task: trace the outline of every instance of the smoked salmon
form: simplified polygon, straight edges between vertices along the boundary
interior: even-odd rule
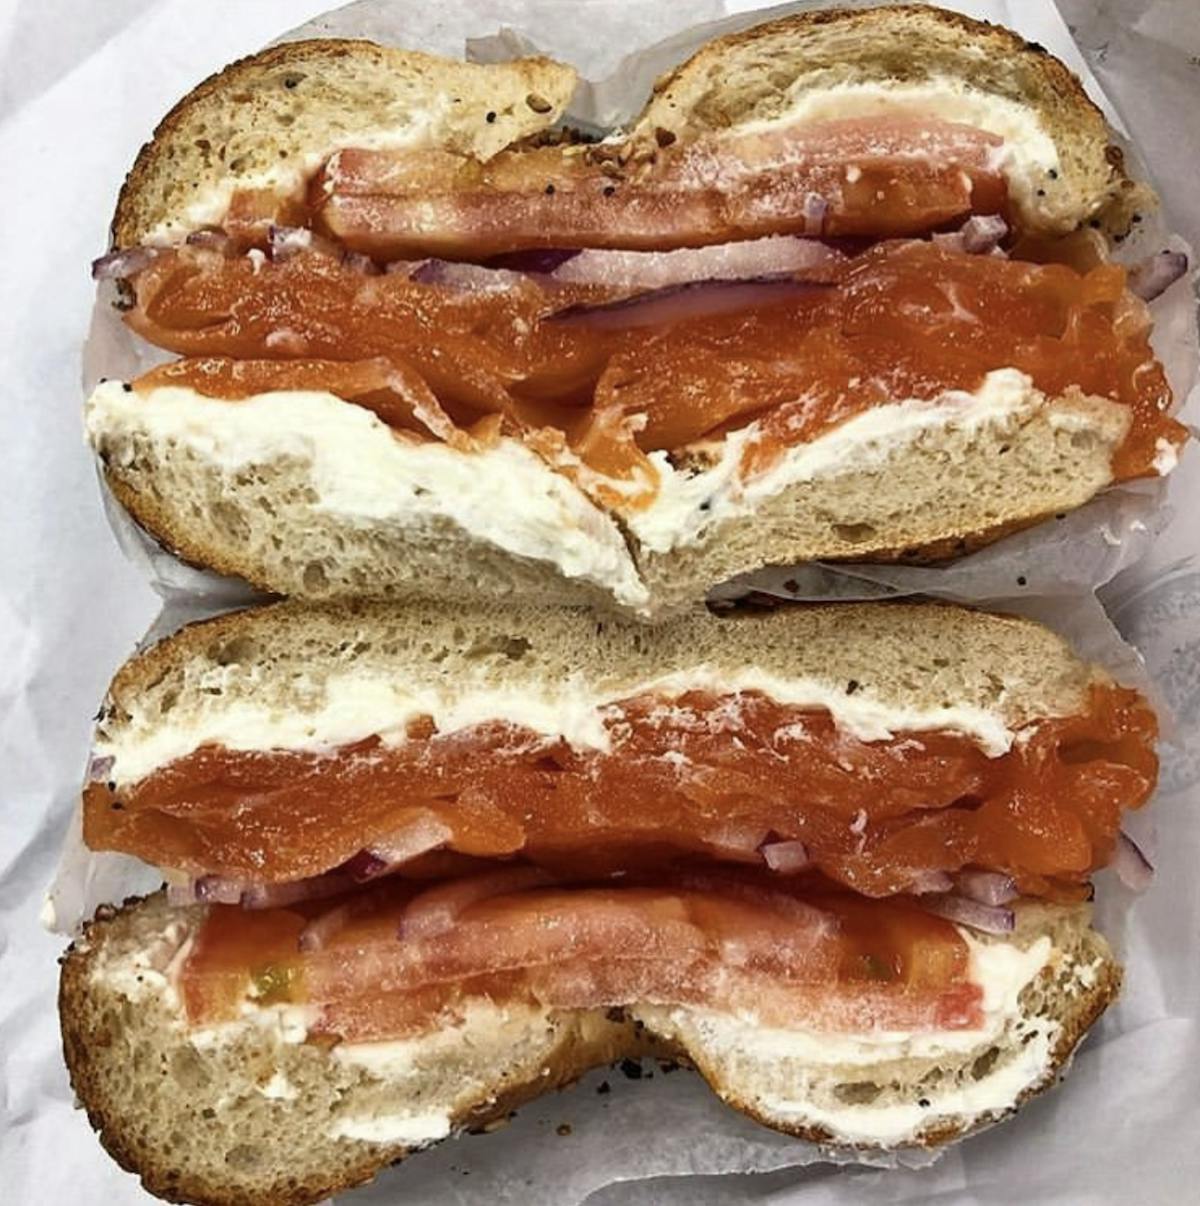
[[[754,691],[726,697],[692,691],[668,702],[655,695],[635,696],[602,709],[610,750],[579,749],[514,725],[495,721],[440,734],[428,720],[410,725],[408,739],[387,746],[373,738],[329,752],[238,751],[207,744],[125,788],[94,781],[84,792],[84,836],[90,848],[121,851],[176,871],[264,884],[294,881],[360,865],[364,849],[393,867],[433,849],[479,858],[519,859],[562,873],[655,868],[684,859],[763,864],[762,847],[783,841],[803,844],[804,870],[873,897],[918,890],[927,873],[982,868],[1006,873],[1028,894],[1068,894],[1110,859],[1125,810],[1145,803],[1157,777],[1156,719],[1135,691],[1095,685],[1085,714],[1039,721],[1018,733],[1009,751],[990,758],[967,737],[950,733],[901,733],[888,740],[864,741],[838,728],[827,711],[783,706]]]
[[[224,397],[245,397],[258,374],[213,366],[209,358],[294,361],[383,359],[402,366],[408,390],[426,397],[426,413],[446,416],[463,432],[486,415],[551,458],[569,452],[601,478],[602,501],[621,501],[650,502],[657,486],[647,453],[677,450],[759,420],[750,469],[769,465],[784,447],[811,439],[871,406],[909,398],[930,399],[952,390],[975,391],[990,370],[1016,367],[1051,397],[1074,388],[1128,405],[1133,425],[1112,466],[1118,479],[1151,474],[1161,442],[1181,444],[1186,430],[1167,415],[1172,393],[1149,344],[1149,311],[1125,289],[1124,269],[1105,263],[1082,274],[1062,264],[1035,264],[964,252],[943,244],[911,241],[879,244],[856,255],[829,254],[791,277],[790,291],[750,294],[739,309],[664,310],[647,326],[637,319],[648,298],[621,298],[619,289],[504,271],[502,287],[429,284],[411,273],[367,274],[320,250],[305,249],[276,263],[189,247],[157,255],[135,279],[136,301],[126,321],[151,342],[192,359],[139,380],[139,389],[170,380]],[[402,428],[442,438],[407,400],[376,410]],[[310,389],[320,376],[301,365],[295,380]],[[274,388],[286,388],[288,369],[272,369]],[[327,389],[351,393],[331,372]],[[350,401],[374,405],[361,390]]]

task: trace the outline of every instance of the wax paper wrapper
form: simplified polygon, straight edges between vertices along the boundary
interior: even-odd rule
[[[1186,1070],[1200,1058],[1200,991],[1197,793],[1200,740],[1200,573],[1190,561],[1200,488],[1187,455],[1169,484],[1167,512],[1157,509],[1157,485],[1112,492],[1069,519],[1014,538],[946,570],[868,567],[807,571],[799,593],[821,598],[916,591],[992,601],[1043,618],[1128,681],[1145,683],[1144,670],[1081,584],[1096,585],[1121,631],[1140,649],[1174,726],[1155,807],[1135,820],[1136,837],[1157,854],[1159,884],[1134,904],[1108,874],[1101,876],[1098,919],[1126,959],[1129,987],[1081,1052],[1068,1086],[1028,1106],[1016,1121],[952,1149],[930,1168],[833,1169],[823,1153],[756,1127],[725,1108],[688,1072],[598,1070],[574,1089],[526,1107],[507,1129],[449,1142],[389,1172],[346,1202],[529,1203],[870,1202],[1057,1203],[1195,1200],[1200,1094]],[[22,406],[1,409],[19,520],[3,528],[5,563],[21,570],[3,579],[0,674],[8,722],[1,736],[11,773],[0,847],[0,1119],[0,1161],[12,1201],[149,1202],[133,1180],[104,1158],[72,1101],[57,1048],[53,1010],[54,955],[62,940],[39,933],[35,920],[86,760],[89,718],[109,674],[158,607],[139,571],[164,600],[152,634],[248,599],[244,585],[194,571],[164,554],[121,515],[113,525],[139,573],[119,562],[99,522],[89,458],[79,442],[73,348],[92,302],[80,266],[99,251],[116,184],[152,123],[189,84],[321,6],[321,1],[114,0],[83,22],[49,22],[41,2],[18,3],[16,18],[0,17],[0,126],[6,163],[34,167],[11,196],[0,309],[14,329],[6,343],[11,398],[45,403],[33,419]],[[641,103],[652,77],[712,32],[674,35],[680,26],[722,15],[719,4],[546,3],[360,4],[316,20],[312,31],[372,36],[445,53],[497,58],[532,44],[579,65],[596,84],[576,98],[576,118],[604,128]],[[1200,37],[1191,3],[1063,1],[1084,45],[1149,156],[1173,223],[1195,241],[1200,222],[1190,185],[1194,165],[1192,120],[1178,103],[1155,109],[1155,95],[1196,102]],[[157,877],[131,860],[92,859],[74,836],[69,841],[51,912],[67,927],[95,903],[152,885]],[[1057,12],[1047,3],[995,2],[956,6],[1012,26],[1066,60],[1103,99]],[[1155,304],[1159,344],[1181,397],[1191,382],[1191,301],[1184,283]],[[104,334],[91,344],[86,376],[124,373],[118,358],[138,354],[115,323],[117,367],[101,368]],[[669,44],[621,63],[623,51],[667,36]],[[56,233],[49,245],[20,237],[35,229]],[[753,586],[797,594],[782,580]]]

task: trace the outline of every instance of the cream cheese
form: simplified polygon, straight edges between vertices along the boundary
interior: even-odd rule
[[[331,1058],[338,1064],[363,1071],[368,1076],[379,1080],[396,1081],[419,1077],[424,1066],[432,1062],[436,1063],[462,1049],[464,1042],[475,1048],[510,1050],[540,1026],[549,1026],[547,1010],[526,1005],[498,1006],[486,1000],[466,1006],[460,1020],[412,1038],[339,1044],[331,1050]]]
[[[117,458],[131,455],[135,436],[166,448],[185,450],[229,477],[247,467],[288,460],[302,462],[316,496],[311,509],[335,516],[351,525],[394,525],[410,531],[443,519],[515,556],[553,564],[564,576],[597,585],[631,608],[644,605],[649,598],[623,537],[612,518],[590,501],[582,491],[518,440],[505,437],[494,447],[466,455],[438,441],[418,441],[400,436],[369,411],[322,391],[275,391],[234,402],[206,397],[189,388],[170,386],[139,393],[113,381],[100,383],[87,403],[86,426],[93,447]]]
[[[807,678],[787,678],[752,665],[732,670],[702,664],[604,692],[576,677],[527,689],[458,682],[452,695],[445,687],[416,687],[364,672],[331,675],[324,683],[324,693],[310,708],[271,704],[253,693],[233,702],[199,690],[189,718],[141,719],[135,714],[126,725],[95,737],[96,754],[114,759],[108,776],[119,785],[131,784],[206,744],[219,744],[234,751],[281,749],[326,752],[376,734],[393,747],[405,741],[409,721],[430,715],[441,732],[448,733],[487,721],[502,721],[528,728],[543,738],[565,740],[576,748],[608,752],[611,743],[606,724],[616,701],[650,693],[661,697],[665,706],[689,691],[707,691],[731,697],[756,691],[785,706],[828,709],[839,728],[864,741],[885,741],[897,733],[935,731],[960,733],[972,740],[990,757],[1008,751],[1015,737],[1000,712],[964,704],[919,708],[889,703],[863,690],[847,696],[844,683]]]
[[[766,1113],[795,1125],[825,1126],[843,1142],[894,1145],[911,1139],[923,1126],[940,1117],[974,1117],[1011,1108],[1023,1092],[1041,1080],[1050,1066],[1058,1023],[1037,1019],[1022,1022],[1019,999],[1023,990],[1046,966],[1053,950],[1050,938],[1042,936],[1024,950],[1006,941],[986,942],[961,929],[970,951],[969,978],[983,989],[983,1024],[975,1029],[916,1033],[882,1031],[852,1035],[794,1029],[761,1028],[755,1020],[694,1009],[680,1010],[643,1009],[631,1011],[653,1029],[661,1029],[664,1012],[670,1023],[698,1036],[716,1055],[759,1062],[777,1071],[781,1064],[795,1060],[797,1095],[764,1094],[757,1101]],[[1019,1026],[1022,1030],[1015,1054],[982,1077],[959,1087],[927,1090],[921,1102],[829,1106],[804,1095],[808,1079],[802,1072],[819,1075],[823,1069],[868,1066],[906,1058],[933,1059],[984,1049]]]
[[[689,1032],[717,1057],[765,1064],[775,1072],[795,1061],[800,1095],[764,1094],[757,1103],[767,1114],[792,1123],[827,1126],[841,1141],[892,1145],[909,1140],[923,1126],[940,1117],[974,1117],[1011,1108],[1023,1092],[1041,1080],[1049,1068],[1058,1026],[1044,1019],[1021,1019],[1020,994],[1048,964],[1054,947],[1045,935],[1023,949],[1006,940],[987,941],[960,929],[969,949],[969,978],[982,988],[982,1025],[964,1031],[843,1033],[761,1027],[752,1015],[735,1016],[701,1009],[654,1006],[632,1007],[628,1013],[655,1033]],[[461,1021],[410,1039],[338,1044],[329,1051],[331,1061],[402,1092],[410,1084],[422,1106],[408,1109],[362,1108],[336,1115],[327,1131],[331,1138],[422,1146],[450,1135],[458,1096],[472,1097],[472,1086],[460,1078],[443,1079],[445,1100],[430,1100],[421,1089],[427,1084],[427,1070],[468,1047],[480,1053],[481,1074],[503,1063],[503,1055],[536,1038],[537,1027],[554,1028],[547,1011],[526,1006],[508,1009],[484,1001],[468,1008]],[[1016,1053],[979,1079],[946,1090],[929,1089],[922,1102],[827,1106],[802,1095],[809,1073],[911,1058],[932,1059],[979,1049],[1017,1032]],[[98,960],[93,977],[135,1003],[158,996],[184,1025],[181,1003],[172,985],[191,942],[185,925],[175,921],[148,941],[114,948]],[[187,1042],[202,1052],[248,1036],[272,1046],[304,1042],[316,1012],[311,1006],[279,1005],[265,1007],[244,1000],[240,1020],[188,1031]],[[290,1102],[300,1097],[297,1089],[278,1068],[257,1090],[268,1100]],[[1095,965],[1078,968],[1075,976],[1085,984],[1095,978]]]
[[[674,468],[664,451],[649,454],[660,475],[660,491],[648,507],[623,513],[624,522],[645,549],[661,554],[701,542],[709,529],[723,521],[753,513],[762,501],[795,484],[877,466],[902,453],[905,447],[948,429],[972,431],[988,426],[1010,428],[1045,404],[1045,396],[1033,388],[1032,379],[1013,367],[989,372],[977,391],[948,391],[931,400],[909,399],[872,407],[810,441],[788,447],[768,470],[746,480],[740,474],[744,453],[760,438],[761,423],[753,423],[730,434],[721,444],[717,461],[701,472]]]
[[[259,1093],[268,1100],[286,1102],[295,1101],[299,1096],[299,1091],[288,1079],[283,1072],[277,1069],[265,1084],[259,1086]]]
[[[1165,476],[1174,470],[1178,463],[1178,452],[1176,446],[1167,439],[1160,437],[1156,440],[1155,449],[1155,455],[1152,461],[1153,469],[1161,476]]]
[[[409,1039],[337,1044],[329,1055],[336,1064],[359,1071],[402,1092],[409,1086],[423,1108],[390,1111],[382,1108],[338,1115],[328,1132],[331,1137],[380,1142],[402,1142],[419,1146],[449,1135],[459,1099],[472,1099],[479,1077],[491,1078],[503,1070],[507,1058],[535,1038],[540,1027],[551,1040],[555,1031],[546,1010],[528,1006],[502,1007],[487,1001],[469,1005],[460,1020]],[[429,1067],[444,1069],[460,1061],[464,1052],[473,1052],[473,1060],[454,1076],[436,1075],[432,1082],[440,1090],[431,1097]]]
[[[976,127],[1004,139],[990,165],[1005,176],[1011,196],[1024,213],[1040,220],[1071,221],[1071,204],[1067,195],[1056,205],[1054,193],[1045,187],[1061,167],[1057,147],[1033,106],[972,87],[965,78],[935,75],[922,82],[883,81],[837,83],[818,88],[809,74],[794,83],[795,93],[777,116],[735,127],[731,134],[773,130],[785,124],[868,117],[888,117],[911,113]]]
[[[176,988],[177,977],[190,950],[192,939],[186,925],[180,921],[172,921],[159,933],[148,938],[130,939],[121,943],[109,941],[102,946],[93,964],[92,979],[134,1003],[159,999],[172,1011],[180,1010],[180,1001]]]
[[[932,1058],[970,1051],[996,1039],[1020,1016],[1019,994],[1045,967],[1053,946],[1045,935],[1023,950],[1008,942],[985,943],[964,930],[959,930],[970,950],[969,978],[983,989],[983,1025],[971,1029],[924,1032],[874,1031],[857,1034],[761,1027],[754,1017],[739,1018],[711,1011],[692,1009],[671,1011],[691,1029],[697,1030],[714,1050],[724,1053],[735,1051],[768,1062],[792,1058],[814,1066],[868,1065],[905,1058]],[[649,1024],[654,1010],[633,1011]]]
[[[980,1078],[950,1090],[929,1090],[923,1106],[917,1101],[879,1106],[872,1104],[827,1107],[811,1101],[768,1095],[758,1102],[766,1114],[794,1124],[825,1126],[843,1143],[897,1145],[910,1141],[921,1129],[939,1118],[961,1118],[968,1123],[983,1115],[1014,1109],[1022,1093],[1034,1087],[1049,1071],[1058,1025],[1048,1022],[1032,1025],[1014,1057]]]
[[[298,195],[318,169],[341,149],[392,150],[432,144],[448,103],[445,98],[429,98],[420,111],[409,115],[409,120],[402,126],[367,128],[346,131],[339,137],[330,130],[329,141],[321,150],[292,155],[264,170],[237,176],[224,169],[217,179],[193,190],[193,194],[176,216],[160,222],[142,237],[143,245],[161,246],[177,243],[196,229],[222,225],[235,192],[261,190],[274,192],[282,197]]]
[[[260,1040],[272,1046],[297,1045],[305,1042],[310,1028],[319,1016],[319,1010],[312,1006],[297,1004],[260,1005],[251,1000],[241,1002],[240,1019],[189,1029],[188,1042],[198,1050],[208,1050],[226,1045],[244,1036],[251,1029],[256,1029]]]
[[[451,1129],[451,1116],[443,1111],[421,1111],[375,1112],[357,1115],[339,1115],[326,1131],[330,1138],[355,1140],[376,1143],[400,1143],[414,1147],[435,1142],[448,1136]]]

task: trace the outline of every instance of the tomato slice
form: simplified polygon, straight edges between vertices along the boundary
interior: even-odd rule
[[[546,1008],[589,1008],[641,1004],[677,1004],[755,1015],[762,1024],[834,1030],[961,1028],[980,1024],[981,989],[970,980],[969,948],[955,927],[905,902],[872,902],[841,893],[807,897],[760,877],[707,875],[620,883],[567,883],[510,890],[493,875],[496,893],[473,899],[468,880],[461,909],[436,933],[411,933],[404,921],[421,897],[412,885],[394,883],[359,893],[331,906],[344,918],[317,949],[300,950],[300,938],[318,906],[248,913],[231,906],[211,907],[180,974],[188,1021],[197,1025],[238,1018],[244,1004],[306,1003],[316,1011],[315,1033],[344,1040],[382,1039],[428,1029],[477,1001],[536,1004]]]

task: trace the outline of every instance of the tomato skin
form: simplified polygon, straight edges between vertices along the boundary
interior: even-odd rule
[[[403,920],[420,895],[412,885],[392,883],[344,898],[331,907],[349,911],[349,920],[317,949],[300,950],[299,935],[318,910],[315,906],[251,913],[229,905],[210,908],[179,976],[188,1019],[195,1026],[236,1019],[245,1005],[302,1004],[313,1009],[311,1033],[326,1039],[364,1041],[397,1038],[451,1022],[478,1001],[567,1009],[643,1004],[683,1004],[757,1016],[761,1024],[847,1031],[962,1028],[981,1024],[981,990],[971,981],[968,945],[953,926],[905,901],[871,902],[843,893],[807,894],[763,875],[646,877],[616,886],[592,881],[506,892],[466,903],[448,928],[432,935],[407,935]]]

